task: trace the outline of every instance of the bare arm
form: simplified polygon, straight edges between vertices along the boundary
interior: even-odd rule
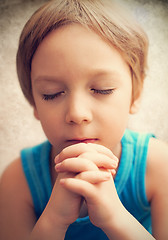
[[[58,189],[58,199],[59,201],[55,201],[55,189],[53,192],[49,202],[41,217],[36,224],[36,217],[34,212],[34,208],[30,192],[25,178],[23,173],[20,159],[19,159],[10,165],[3,175],[0,184],[0,239],[11,240],[25,240],[29,239],[36,240],[40,239],[41,240],[45,239],[63,240],[68,226],[70,223],[69,221],[74,221],[75,217],[78,216],[71,215],[72,219],[68,219],[68,222],[63,222],[63,218],[59,217],[59,213],[56,208],[54,210],[53,205],[54,205],[59,207],[60,201],[63,206],[68,202],[62,200],[62,196],[71,203],[71,195],[75,195],[72,193],[69,197],[69,192],[64,189],[60,190],[59,186],[54,187]],[[68,203],[66,208],[65,212],[68,208]],[[81,202],[77,198],[76,201]],[[70,205],[69,209],[71,209]]]
[[[29,192],[28,187],[22,172],[21,168],[21,164],[19,160],[13,162],[7,169],[4,173],[1,179],[0,186],[0,239],[4,239],[8,240],[13,239],[26,239],[33,227],[35,223],[35,216],[33,210],[33,206],[31,197]]]
[[[147,171],[147,176],[146,180],[147,184],[147,193],[149,201],[151,201],[152,215],[152,224],[153,234],[157,240],[163,240],[168,239],[168,144],[157,140],[158,139],[151,139],[149,147],[149,153]]]

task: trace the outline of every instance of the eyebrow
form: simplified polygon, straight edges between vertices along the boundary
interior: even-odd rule
[[[101,68],[99,69],[92,69],[88,75],[90,79],[98,78],[99,77],[104,76],[108,76],[113,77],[113,80],[116,80],[117,77],[117,80],[119,80],[121,76],[119,72],[115,71],[113,71],[110,69],[103,69],[105,68],[101,69]],[[43,75],[41,75],[34,79],[34,82],[38,84],[40,81],[40,83],[43,82],[47,82],[47,83],[49,82],[54,84],[59,83],[57,84],[62,83],[63,79],[63,78],[55,76]]]
[[[39,76],[33,80],[35,81],[33,82],[38,82],[36,83],[41,82],[52,82],[50,83],[54,82],[53,83],[57,82],[61,82],[61,81],[60,77],[59,80],[57,77],[53,76],[43,75],[45,76]]]
[[[116,78],[116,77],[119,78],[121,74],[120,73],[116,71],[112,71],[111,69],[96,69],[95,72],[94,70],[92,74],[91,72],[91,76],[94,77],[108,76],[112,76]]]

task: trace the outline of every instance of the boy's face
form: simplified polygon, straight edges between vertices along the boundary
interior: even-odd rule
[[[55,155],[67,146],[81,142],[90,142],[100,144],[105,146],[112,150],[114,154],[119,155],[120,149],[120,142],[127,124],[129,113],[131,109],[132,87],[132,81],[129,67],[116,49],[109,45],[94,32],[76,24],[73,25],[63,26],[47,35],[38,48],[33,58],[31,74],[33,95],[35,102],[35,116],[40,120],[45,133],[53,147]]]

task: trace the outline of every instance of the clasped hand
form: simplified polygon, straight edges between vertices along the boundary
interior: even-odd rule
[[[88,144],[82,143],[78,143],[80,144],[73,145],[66,148],[55,158],[55,168],[58,174],[57,180],[55,186],[58,190],[56,199],[57,205],[59,200],[60,196],[63,202],[59,202],[59,206],[61,203],[63,206],[59,208],[60,210],[59,214],[66,219],[66,224],[70,224],[78,218],[80,209],[82,203],[82,199],[85,199],[89,216],[92,223],[98,227],[103,228],[105,224],[108,225],[108,223],[113,217],[114,210],[120,203],[114,184],[113,177],[115,175],[118,164],[118,159],[110,150],[103,146],[95,144],[89,143]]]

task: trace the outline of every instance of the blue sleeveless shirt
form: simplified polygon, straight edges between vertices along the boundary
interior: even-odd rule
[[[154,135],[148,134],[138,133],[130,130],[126,130],[121,141],[122,149],[121,157],[119,167],[114,182],[119,197],[124,206],[150,233],[151,231],[151,208],[146,196],[145,181],[146,167],[149,139]],[[21,158],[23,169],[33,200],[35,213],[38,219],[42,213],[50,197],[52,191],[52,187],[50,171],[50,160],[51,144],[47,141],[32,148],[26,148],[21,151]],[[83,218],[78,218],[74,223],[70,225],[66,233],[65,240],[94,240],[92,239],[101,240],[109,240],[102,230],[94,226],[90,221],[88,216]]]

